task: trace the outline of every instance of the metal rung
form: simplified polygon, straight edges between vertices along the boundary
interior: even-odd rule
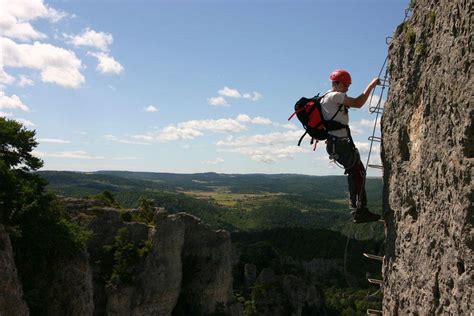
[[[387,36],[386,39],[386,44],[389,45],[392,39],[392,37],[391,36]]]
[[[368,167],[378,169],[383,170],[383,166],[379,165],[369,164]]]
[[[379,260],[379,261],[383,261],[384,257],[382,256],[375,255],[366,253],[363,253],[364,256],[370,259]]]
[[[376,279],[368,278],[368,282],[374,284],[383,285],[383,281],[381,280]]]
[[[382,315],[382,311],[377,310],[373,309],[367,309],[367,315]]]
[[[368,137],[368,140],[371,141],[381,142],[382,140],[382,138],[377,136],[372,136]]]
[[[372,302],[378,302],[382,300],[381,291],[382,291],[382,287],[374,293],[373,294],[369,294],[366,296],[366,300]]]
[[[379,114],[383,114],[383,110],[385,109],[378,107],[369,107],[369,111],[371,114],[374,113]]]

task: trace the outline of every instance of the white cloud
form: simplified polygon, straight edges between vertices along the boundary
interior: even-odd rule
[[[12,117],[13,115],[12,113],[0,112],[0,117],[9,118],[7,117]]]
[[[102,156],[93,156],[84,151],[79,150],[75,151],[50,152],[45,152],[34,150],[33,153],[36,156],[42,158],[57,158],[78,159],[104,159],[104,157]]]
[[[119,138],[113,135],[109,134],[108,135],[104,135],[104,138],[110,141],[111,141],[124,144],[128,144],[145,145],[150,145],[149,143],[141,142],[136,141],[134,140]]]
[[[225,99],[224,97],[220,96],[216,97],[212,97],[207,99],[208,103],[209,104],[213,106],[225,106],[225,107],[229,106],[229,105]]]
[[[361,120],[352,122],[348,125],[350,125],[350,127],[352,135],[367,135],[367,136],[372,134],[373,128],[375,123],[375,119],[372,120],[362,119]],[[376,130],[380,130],[380,118],[377,122]]]
[[[270,119],[262,117],[258,117],[252,118],[249,116],[245,114],[239,114],[236,119],[237,121],[245,123],[250,123],[258,125],[271,125],[272,123],[272,121]]]
[[[146,141],[153,142],[157,141],[160,142],[172,141],[182,139],[191,140],[204,135],[203,131],[208,131],[216,133],[233,133],[245,130],[247,127],[234,119],[209,119],[205,120],[193,120],[179,123],[175,125],[169,125],[157,131],[148,132],[145,134],[139,135],[135,135],[134,138]]]
[[[157,112],[159,111],[158,108],[154,107],[156,106],[150,105],[144,109],[146,110],[144,111],[149,112]]]
[[[301,147],[295,146],[267,146],[265,147],[241,147],[234,149],[228,151],[242,154],[249,157],[253,160],[265,163],[274,163],[279,160],[284,159],[293,159],[294,154],[301,153],[305,153],[309,151]]]
[[[15,80],[15,78],[4,71],[3,67],[1,64],[1,59],[0,61],[0,83],[8,85],[12,84]],[[1,58],[1,54],[0,56]]]
[[[71,39],[71,43],[76,46],[80,46],[91,47],[98,49],[105,52],[109,50],[109,45],[113,44],[113,36],[109,33],[101,32],[97,32],[91,29],[86,28],[82,34],[77,35],[73,36],[69,35],[65,35],[66,37]]]
[[[274,125],[282,128],[287,129],[294,130],[299,129],[299,127],[292,123],[281,124],[275,123],[274,124]]]
[[[224,162],[224,159],[218,157],[214,160],[209,160],[201,162],[204,164],[213,165],[215,165],[220,164]]]
[[[70,141],[61,139],[49,138],[45,138],[43,139],[38,139],[38,142],[40,143],[44,143],[61,144],[66,144],[70,143]]]
[[[240,92],[238,90],[230,88],[226,86],[224,88],[218,91],[218,93],[219,95],[227,97],[240,98],[241,96]]]
[[[23,68],[21,67],[36,69],[41,72],[41,78],[43,82],[55,83],[64,87],[71,88],[77,88],[85,81],[84,77],[80,72],[81,66],[81,62],[76,56],[74,52],[48,44],[44,44],[37,42],[33,44],[18,44],[11,40],[6,38],[0,38],[0,67],[8,66],[11,67]]]
[[[25,41],[33,39],[42,39],[47,37],[46,35],[34,29],[30,22],[41,18],[56,22],[66,16],[66,13],[52,8],[44,4],[43,0],[0,0],[0,36],[8,37]]]
[[[16,109],[24,111],[29,111],[29,109],[21,100],[17,95],[8,96],[7,97],[3,91],[0,91],[0,109]]]
[[[253,93],[245,93],[243,94],[243,98],[248,99],[252,101],[257,101],[263,98],[263,97],[260,93],[256,92],[251,92]]]
[[[35,124],[29,120],[21,118],[15,118],[13,119],[19,122],[23,125],[28,127],[32,127],[36,125]]]
[[[224,140],[218,141],[217,144],[219,146],[232,146],[237,147],[259,145],[263,145],[278,144],[292,141],[296,144],[300,137],[302,133],[299,131],[290,131],[286,132],[277,132],[266,134],[259,134],[248,136],[243,136],[237,137],[229,136]]]
[[[34,85],[34,81],[30,78],[23,75],[20,75],[20,80],[18,84],[19,86],[23,87],[27,86],[31,86]]]
[[[118,74],[122,73],[124,69],[122,65],[118,62],[111,56],[110,56],[106,53],[101,52],[97,53],[92,52],[88,52],[88,55],[90,55],[97,58],[98,62],[98,64],[96,68],[100,73],[105,74]]]

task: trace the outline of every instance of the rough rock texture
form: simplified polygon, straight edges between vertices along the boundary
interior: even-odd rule
[[[156,225],[152,235],[152,250],[148,255],[134,286],[118,287],[108,292],[107,311],[107,315],[170,315],[176,305],[180,293],[182,276],[182,265],[181,254],[184,242],[184,224],[180,219],[175,216],[169,216],[164,212],[160,212],[156,218]]]
[[[14,261],[12,248],[9,236],[5,231],[3,225],[0,225],[0,301],[0,315],[5,316],[17,316],[28,315],[29,311],[25,301],[23,299],[23,293],[22,286],[18,277],[16,267]]]
[[[390,91],[382,121],[382,158],[384,166],[384,204],[386,224],[386,258],[383,269],[384,277],[384,296],[383,307],[385,315],[467,315],[474,310],[473,281],[473,261],[472,168],[474,148],[473,135],[473,109],[472,95],[474,84],[471,73],[473,39],[472,24],[473,2],[468,0],[417,0],[411,18],[398,27],[389,48],[389,71],[391,78]]]
[[[254,286],[252,293],[252,297],[255,303],[256,311],[258,315],[270,315],[275,316],[282,315],[292,315],[296,316],[305,315],[320,315],[324,314],[323,309],[323,297],[320,291],[313,285],[306,284],[304,280],[292,275],[276,275],[274,271],[270,268],[264,268],[259,275]]]
[[[187,315],[191,312],[195,315],[207,315],[223,311],[226,315],[242,315],[242,309],[233,301],[231,255],[231,245],[228,233],[221,231],[215,232],[194,216],[183,213],[170,215],[165,212],[159,212],[156,217],[156,226],[152,233],[152,250],[147,256],[133,286],[118,286],[107,291],[107,305],[106,314],[111,315],[173,315]]]
[[[47,315],[56,315],[60,316],[65,315],[92,315],[94,310],[93,293],[92,271],[89,264],[87,253],[81,253],[73,261],[63,262],[51,268],[56,273],[56,278],[49,289],[48,308]]]

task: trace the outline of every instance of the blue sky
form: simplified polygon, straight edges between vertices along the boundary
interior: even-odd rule
[[[39,145],[35,153],[45,161],[44,170],[122,170],[191,173],[212,171],[227,173],[297,173],[317,175],[342,174],[341,170],[329,162],[323,142],[314,153],[307,141],[299,148],[295,145],[303,131],[297,120],[287,121],[295,102],[302,96],[310,96],[330,89],[329,73],[338,67],[351,71],[353,82],[347,95],[358,96],[379,72],[387,52],[386,39],[402,21],[408,1],[391,0],[299,1],[84,1],[0,0],[0,63],[0,115],[23,122],[27,127],[36,130]],[[371,133],[375,116],[368,113],[367,106],[349,113],[354,136],[365,163],[368,145],[367,138]],[[379,161],[378,145],[371,163]],[[371,169],[369,175],[380,175]],[[380,87],[374,92],[380,95]]]

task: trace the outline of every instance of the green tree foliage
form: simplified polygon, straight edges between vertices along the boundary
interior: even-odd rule
[[[26,300],[33,315],[42,315],[46,313],[48,288],[55,277],[55,272],[52,267],[68,260],[72,260],[84,249],[86,240],[90,237],[90,232],[71,222],[55,195],[45,192],[46,181],[34,172],[42,166],[43,162],[38,158],[33,156],[32,151],[38,144],[34,138],[36,132],[27,130],[18,122],[0,117],[0,221],[18,233],[11,235],[16,265],[21,279]]]

